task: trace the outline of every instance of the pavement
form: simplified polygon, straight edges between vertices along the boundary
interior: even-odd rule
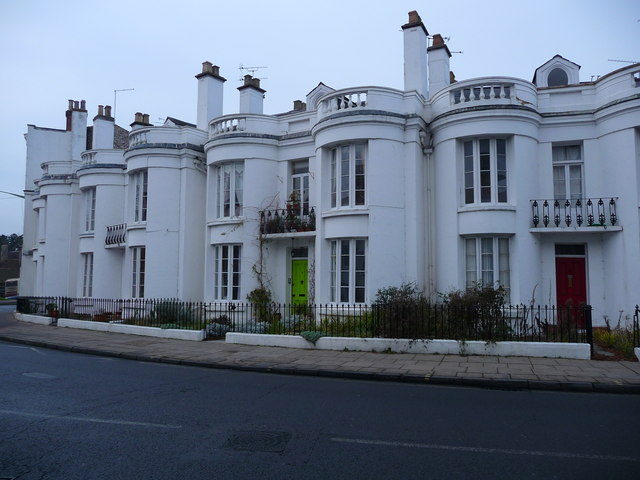
[[[608,361],[518,357],[441,355],[437,354],[404,354],[296,349],[228,344],[221,340],[200,342],[168,339],[40,325],[16,320],[11,312],[3,310],[0,314],[0,340],[59,350],[143,361],[271,373],[350,378],[355,379],[410,382],[414,383],[508,389],[553,390],[587,392],[631,393],[640,394],[640,363],[628,361]]]

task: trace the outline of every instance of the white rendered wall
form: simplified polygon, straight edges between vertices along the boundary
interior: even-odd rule
[[[193,167],[194,159],[187,157],[183,162],[180,172],[181,192],[180,205],[179,246],[178,251],[180,252],[179,269],[178,298],[197,301],[203,299],[203,285],[204,265],[203,261],[205,245],[206,176],[203,165],[201,170]]]
[[[428,97],[428,78],[427,55],[427,36],[426,31],[422,25],[417,25],[403,30],[404,58],[404,90],[407,91],[415,90],[424,97]]]
[[[96,195],[95,226],[93,238],[94,265],[93,272],[93,298],[119,298],[121,294],[121,282],[124,252],[124,248],[105,248],[105,242],[107,226],[124,223],[124,202],[125,194],[124,179],[124,172],[118,169],[118,173],[106,171],[81,177],[81,186],[96,185]],[[78,295],[81,295],[83,279],[82,274],[78,278]],[[84,266],[81,258],[80,258],[79,265],[80,273]],[[84,212],[80,221],[84,223]]]
[[[80,196],[76,184],[70,185],[50,185],[41,187],[41,194],[47,196],[46,221],[46,242],[39,248],[39,254],[45,258],[44,268],[42,272],[42,282],[45,289],[46,295],[63,296],[74,296],[76,291],[78,248],[78,221],[80,209]]]
[[[33,194],[25,192],[23,224],[23,255],[21,259],[19,294],[30,296],[35,295],[36,264],[33,260],[33,254],[24,256],[37,244],[37,223],[38,221],[37,214],[32,207]]]
[[[148,172],[148,204],[146,228],[146,252],[145,297],[152,298],[179,298],[178,280],[179,276],[179,260],[181,256],[179,241],[181,183],[179,169],[168,166],[166,158],[150,157]]]

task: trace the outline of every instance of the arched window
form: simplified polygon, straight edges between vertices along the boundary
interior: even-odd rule
[[[566,72],[561,68],[555,68],[548,74],[547,82],[548,86],[560,86],[568,84],[568,77]]]

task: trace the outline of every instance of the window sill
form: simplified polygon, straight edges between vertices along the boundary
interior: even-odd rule
[[[506,203],[504,204],[487,203],[485,204],[480,204],[466,205],[458,208],[458,213],[470,212],[481,211],[516,211],[516,206],[511,204]]]
[[[146,229],[146,221],[143,222],[132,223],[128,223],[127,226],[127,231],[141,229]]]
[[[328,218],[336,216],[351,215],[369,215],[369,210],[368,206],[362,206],[360,207],[350,207],[336,208],[326,211],[321,214],[322,218]]]
[[[95,232],[93,231],[87,231],[80,234],[80,238],[92,238],[95,236]]]
[[[236,224],[242,224],[247,219],[244,217],[228,217],[224,218],[220,218],[212,221],[207,222],[207,226],[225,225]]]

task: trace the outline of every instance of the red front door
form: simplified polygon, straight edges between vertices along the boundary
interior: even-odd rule
[[[558,309],[567,307],[571,310],[575,308],[581,307],[587,303],[586,286],[585,258],[581,257],[556,257],[556,287],[557,305]],[[579,324],[585,320],[581,314],[576,311],[571,313],[567,312],[571,317],[580,319]]]

